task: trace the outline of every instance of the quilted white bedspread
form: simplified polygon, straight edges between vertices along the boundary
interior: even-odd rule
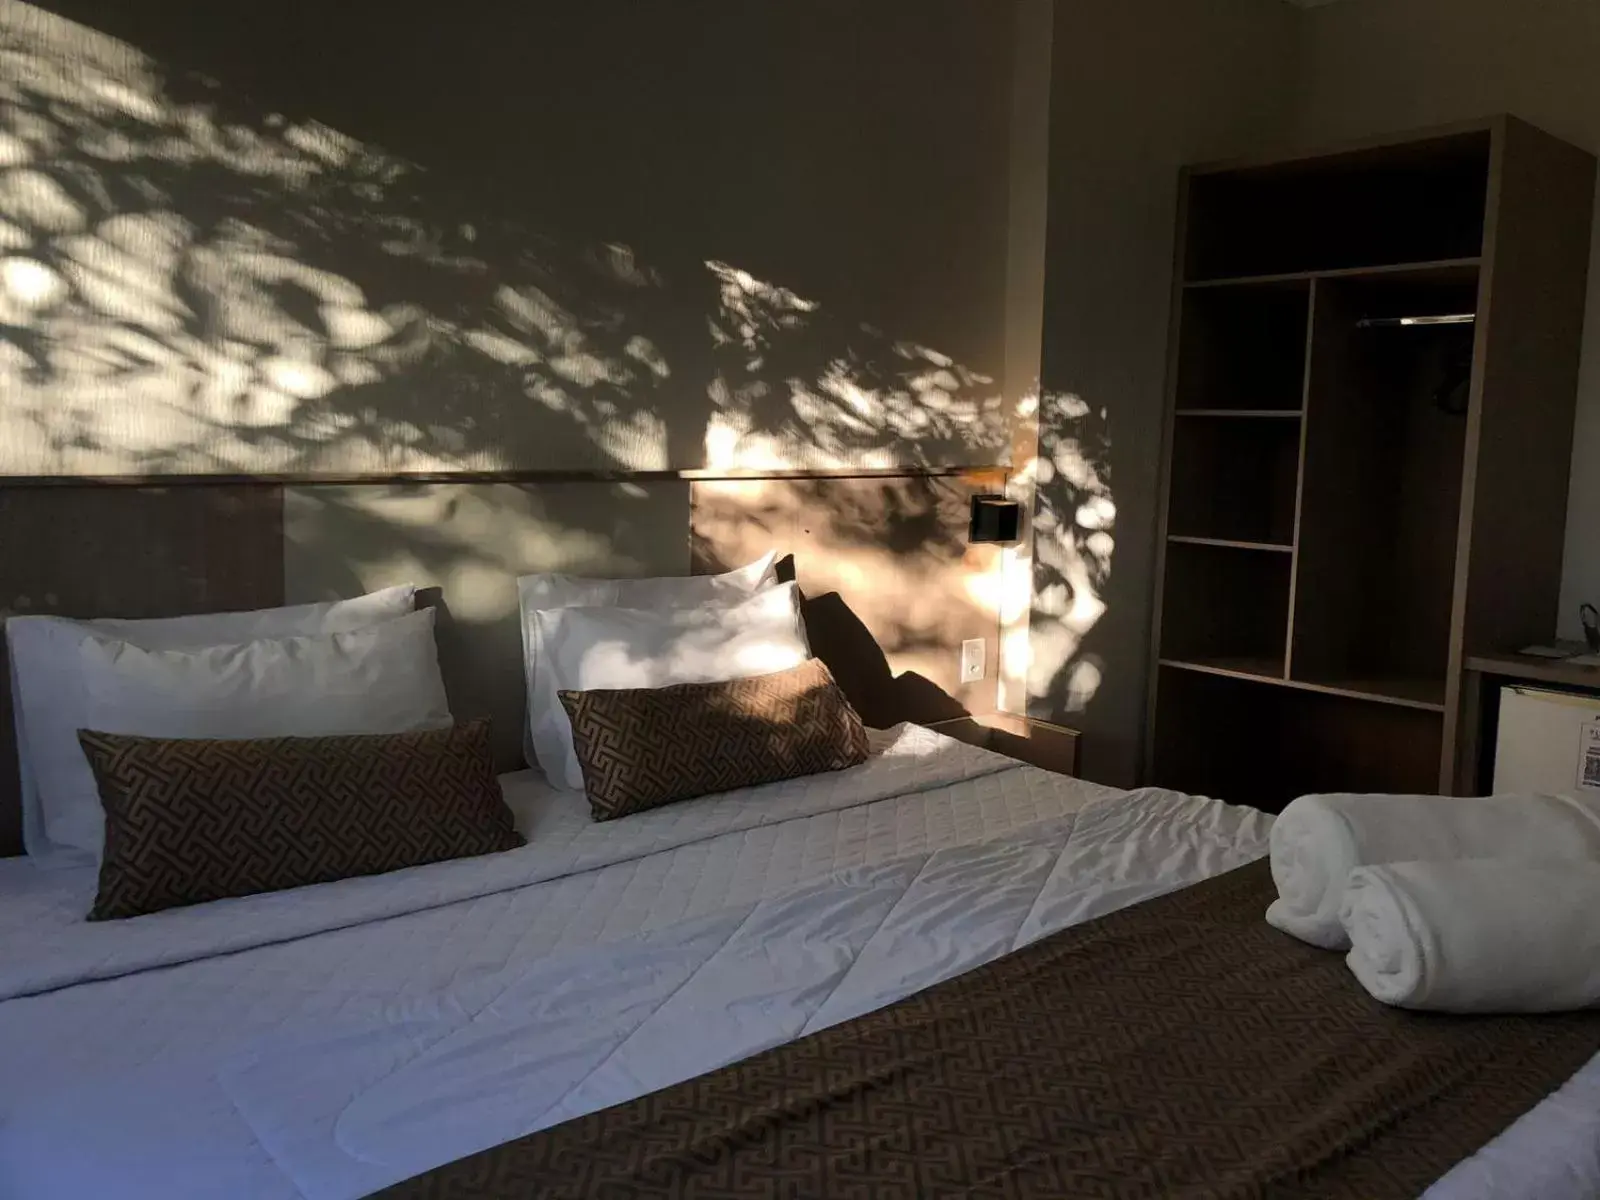
[[[531,845],[507,854],[100,925],[82,922],[93,879],[0,863],[0,1197],[355,1197],[466,1153],[644,1093],[883,1005],[1072,924],[1245,863],[1265,853],[1269,819],[1254,811],[1163,791],[1118,792],[1029,769],[919,729],[889,736],[869,763],[852,771],[697,801],[599,826],[588,820],[584,800],[510,776],[507,791]],[[1581,1191],[1495,1191],[1495,1167],[1527,1160],[1516,1129],[1455,1173],[1466,1183],[1438,1195],[1584,1195]],[[1572,1162],[1573,1116],[1590,1112],[1581,1096],[1566,1120],[1532,1122],[1547,1160],[1554,1129]]]

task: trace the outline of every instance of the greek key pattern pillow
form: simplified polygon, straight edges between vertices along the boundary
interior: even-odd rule
[[[684,799],[795,777],[843,769],[863,762],[869,751],[863,724],[821,660],[815,659],[783,672],[721,682],[676,685],[653,689],[560,691],[595,820],[610,820]]]
[[[78,737],[97,781],[106,817],[105,850],[91,920],[126,918],[184,905],[291,888],[516,848],[524,843],[502,798],[490,748],[487,719],[439,729],[393,734],[229,740],[163,739],[80,731]]]

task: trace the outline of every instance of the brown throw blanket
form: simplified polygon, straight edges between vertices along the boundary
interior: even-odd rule
[[[1067,931],[892,1006],[693,1080],[463,1159],[384,1192],[384,1196],[445,1198],[776,1197],[877,1200],[934,1197],[1324,1197],[1410,1200],[1562,1084],[1600,1048],[1600,1013],[1530,1018],[1463,1018],[1403,1013],[1371,1001],[1334,953],[1311,948],[1267,926],[1261,915],[1274,892],[1264,861]]]

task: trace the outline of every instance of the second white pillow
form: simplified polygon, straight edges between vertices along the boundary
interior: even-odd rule
[[[776,585],[776,552],[770,552],[758,560],[723,574],[633,579],[592,578],[558,573],[538,573],[517,578],[528,712],[523,727],[524,757],[529,766],[539,765],[536,743],[539,720],[537,689],[539,638],[536,616],[541,611],[579,607],[594,608],[604,607],[656,611],[731,605]]]
[[[125,642],[91,635],[79,650],[87,702],[84,727],[104,732],[168,738],[242,739],[290,736],[396,733],[447,726],[452,719],[439,667],[434,636],[435,611],[424,609],[369,628],[319,636],[299,636],[185,650],[150,650]],[[82,757],[80,785],[95,794],[95,778]]]
[[[796,667],[810,658],[795,583],[775,586],[735,604],[659,612],[619,608],[565,608],[537,612],[534,617],[541,652],[534,666],[530,719],[533,747],[539,765],[554,786],[583,790],[583,775],[572,744],[571,727],[557,693],[562,690],[657,688],[675,684],[715,682],[777,672]]]

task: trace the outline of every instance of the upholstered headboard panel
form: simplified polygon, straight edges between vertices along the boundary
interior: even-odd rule
[[[282,497],[273,486],[115,487],[76,483],[59,486],[0,488],[0,612],[78,616],[115,615],[140,618],[276,606],[284,603]],[[20,852],[20,811],[10,686],[0,689],[0,854]]]
[[[983,636],[993,664],[998,621],[990,603],[998,561],[992,548],[966,546],[967,494],[995,487],[1002,475],[924,472],[875,476],[724,480],[653,476],[613,480],[466,480],[299,484],[195,481],[160,486],[83,482],[0,486],[0,607],[7,613],[147,617],[292,604],[347,596],[398,582],[415,582],[440,609],[440,661],[456,715],[492,717],[501,769],[518,769],[524,702],[515,578],[547,570],[615,577],[681,574],[745,562],[773,548],[790,557],[808,599],[807,618],[815,650],[831,664],[869,722],[927,719],[994,705],[993,680],[963,688],[956,679],[960,641]],[[9,689],[0,689],[0,854],[20,851],[18,784]]]
[[[542,571],[617,577],[687,574],[689,485],[679,480],[626,483],[432,483],[289,487],[283,493],[285,594],[290,603],[315,601],[410,582],[428,590],[424,600],[442,607],[438,636],[441,665],[455,714],[492,717],[499,766],[505,771],[522,767],[520,730],[525,709],[516,577]]]

